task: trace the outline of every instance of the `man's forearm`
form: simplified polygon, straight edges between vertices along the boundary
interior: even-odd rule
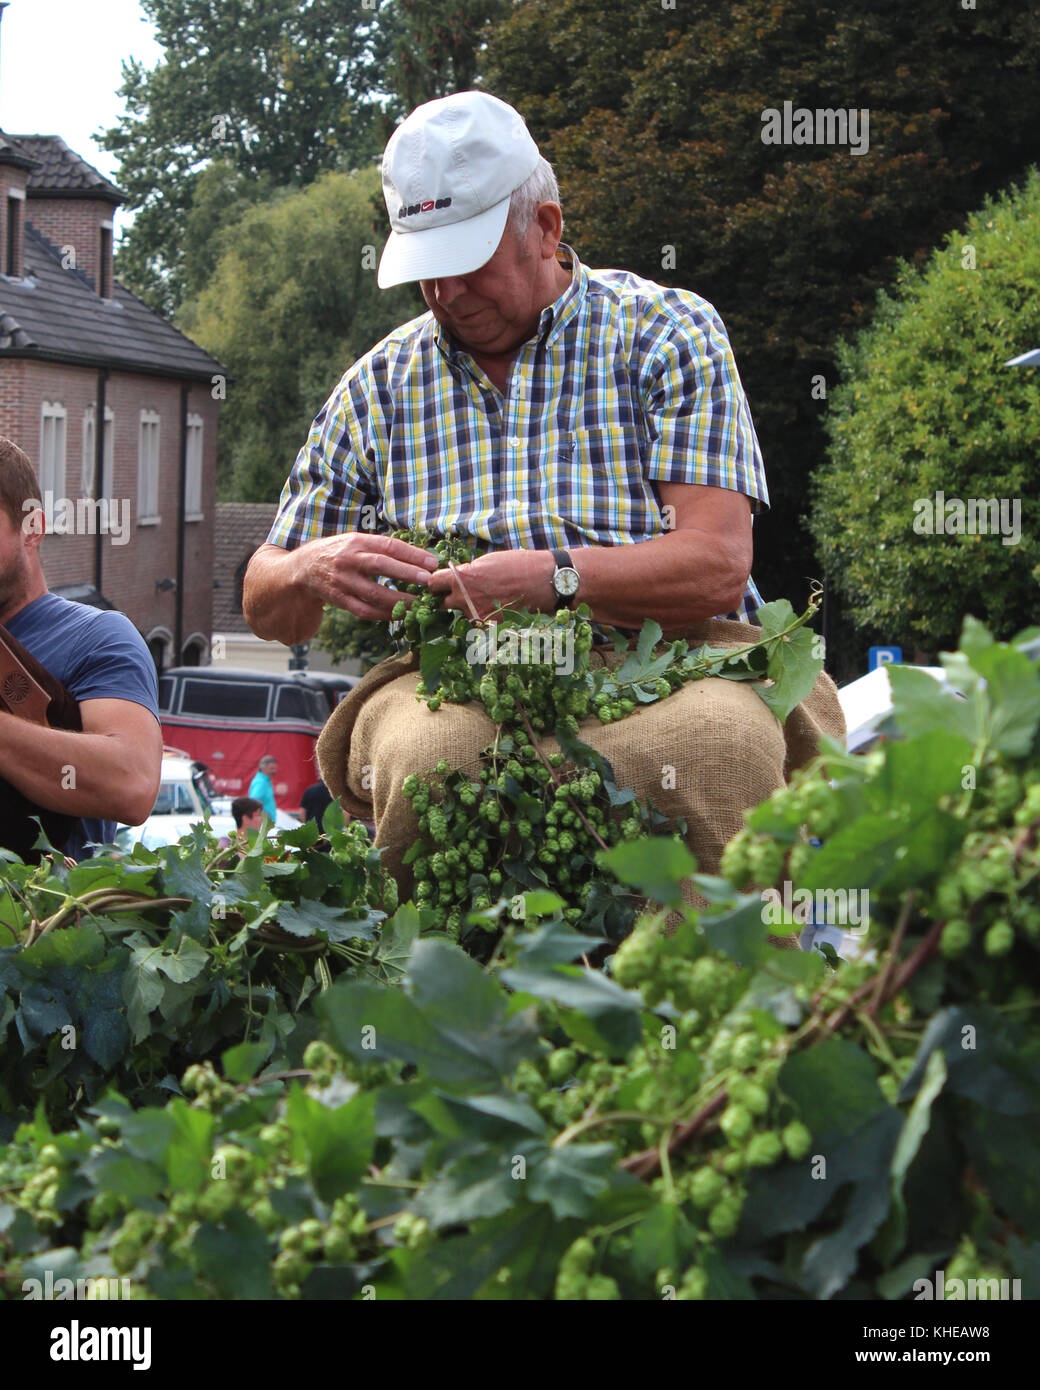
[[[740,607],[749,575],[742,549],[721,537],[683,529],[648,541],[620,546],[593,546],[569,551],[581,579],[577,602],[587,603],[595,620],[614,626],[638,628],[647,617],[657,620],[665,631],[678,630],[702,620]]]
[[[68,731],[30,722],[6,712],[0,712],[0,775],[37,805],[67,815],[102,818],[136,824],[146,819],[154,802],[154,789],[147,778],[135,768],[127,766],[126,749],[115,737],[105,734]]]
[[[297,552],[265,544],[251,558],[243,586],[243,614],[254,633],[262,639],[280,641],[287,646],[308,641],[317,632],[323,617],[323,604],[305,589]]]

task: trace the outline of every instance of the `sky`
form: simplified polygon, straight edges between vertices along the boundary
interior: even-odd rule
[[[115,123],[124,106],[116,92],[122,83],[121,65],[132,56],[151,68],[163,54],[137,0],[10,0],[0,27],[0,128],[12,134],[53,134],[61,136],[72,149],[109,178],[116,179],[116,159],[98,147],[91,136]]]

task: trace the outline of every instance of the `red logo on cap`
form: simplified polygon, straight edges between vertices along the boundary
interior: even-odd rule
[[[435,205],[433,200],[429,200],[422,202],[420,209],[421,212],[427,212],[433,210]]]

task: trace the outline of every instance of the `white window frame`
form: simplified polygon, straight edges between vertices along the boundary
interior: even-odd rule
[[[22,261],[24,265],[14,267],[11,275],[7,274],[6,262],[7,252],[7,230],[5,226],[4,246],[0,249],[0,266],[4,271],[4,278],[18,279],[23,278],[24,266],[25,205],[26,201],[25,190],[15,187],[6,187],[5,192],[5,201],[13,199],[21,204],[19,215],[19,235],[23,249]]]
[[[161,418],[158,412],[142,409],[139,417],[137,500],[137,525],[157,525],[162,521],[159,512],[159,496],[161,425]]]
[[[108,282],[107,286],[108,292],[104,299],[109,300],[113,297],[114,263],[114,227],[113,220],[100,222],[100,229],[109,232]],[[98,277],[98,290],[100,296],[102,274],[101,249],[104,243],[104,238],[99,232],[99,254]]]
[[[41,407],[41,437],[39,459],[40,500],[45,504],[48,489],[55,500],[65,497],[67,436],[67,411],[60,402],[52,402],[44,400]]]
[[[91,402],[84,414],[82,440],[81,485],[83,497],[93,497],[95,462],[95,405]],[[106,405],[105,410],[105,430],[102,481],[100,496],[112,500],[113,459],[114,455],[114,411]]]
[[[202,493],[204,422],[200,414],[189,414],[186,419],[186,461],[185,484],[185,522],[195,522],[203,520]]]

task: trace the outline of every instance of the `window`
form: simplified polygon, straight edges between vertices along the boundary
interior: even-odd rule
[[[40,500],[46,502],[47,492],[55,499],[65,496],[66,438],[66,410],[61,404],[44,401],[41,414],[40,479],[42,496]]]
[[[4,264],[4,274],[11,277],[21,277],[22,268],[19,262],[20,231],[22,210],[22,199],[14,193],[9,192],[7,198],[6,242]]]
[[[151,815],[192,814],[197,810],[189,786],[180,782],[163,782],[160,786],[156,801]]]
[[[159,522],[159,464],[160,416],[155,412],[142,410],[140,414],[137,513],[138,522],[155,523]]]
[[[266,719],[270,687],[264,682],[235,682],[184,677],[180,713],[256,719]]]
[[[309,715],[305,691],[300,687],[284,686],[279,690],[278,695],[276,717],[280,719],[289,719],[304,720],[308,719]]]
[[[111,294],[112,238],[113,233],[111,224],[102,223],[100,229],[100,259],[98,279],[98,295],[103,298],[109,298]]]
[[[205,643],[203,638],[192,638],[183,645],[181,665],[196,666],[201,665],[205,652]]]
[[[175,687],[174,678],[165,676],[159,679],[158,688],[158,709],[163,712],[171,712]],[[153,639],[149,643],[149,648],[156,662],[157,670],[160,668],[162,659],[161,639]],[[154,650],[157,644],[159,647],[159,651]]]
[[[192,521],[202,519],[202,471],[203,449],[203,418],[196,414],[187,416],[186,481],[185,510],[185,520]]]
[[[95,445],[95,407],[92,403],[84,414],[81,477],[83,497],[94,497]],[[112,499],[112,473],[114,438],[114,412],[106,405],[102,483],[98,496]]]

